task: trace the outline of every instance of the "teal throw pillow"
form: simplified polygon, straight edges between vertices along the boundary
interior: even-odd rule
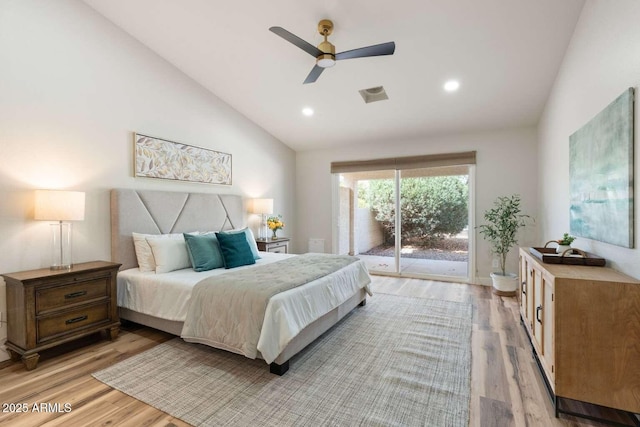
[[[243,234],[245,237],[248,243],[252,253],[255,260],[261,259],[257,246],[255,238],[252,232],[249,228],[239,229],[219,232],[222,234]]]
[[[255,264],[255,259],[244,233],[216,233],[216,234],[224,260],[224,264],[226,269],[247,265]]]
[[[224,267],[224,259],[217,239],[214,233],[208,234],[196,235],[184,233],[184,237],[193,269],[198,272]]]

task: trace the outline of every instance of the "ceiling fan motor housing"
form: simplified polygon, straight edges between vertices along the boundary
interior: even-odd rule
[[[318,45],[318,49],[324,53],[316,57],[316,63],[319,67],[326,68],[331,67],[335,65],[335,46],[328,41],[327,38],[332,33],[333,29],[333,21],[326,19],[324,19],[319,22],[318,27],[318,32],[324,37],[324,41]]]
[[[316,62],[319,67],[325,68],[332,67],[335,63],[335,46],[326,40],[318,45],[318,49],[324,53],[316,57]]]

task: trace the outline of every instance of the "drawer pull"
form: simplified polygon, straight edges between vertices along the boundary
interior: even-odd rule
[[[75,323],[80,322],[87,319],[89,317],[86,315],[82,315],[84,316],[81,316],[66,320],[65,323],[66,324],[71,324]]]
[[[526,281],[523,281],[522,284],[522,294],[525,295],[526,295]]]
[[[540,304],[537,308],[536,306],[536,320],[540,323],[542,323],[542,321],[539,316],[540,312],[543,308]]]
[[[79,297],[83,296],[87,294],[87,291],[77,291],[79,292],[68,293],[70,294],[65,294],[64,297],[66,299],[70,299]]]

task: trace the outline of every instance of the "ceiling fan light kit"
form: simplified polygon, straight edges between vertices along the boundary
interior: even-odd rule
[[[325,39],[316,47],[281,27],[271,27],[269,30],[303,50],[316,58],[316,64],[311,71],[305,80],[303,84],[313,83],[318,79],[323,70],[334,66],[337,60],[376,56],[392,55],[395,50],[395,42],[389,42],[351,50],[335,54],[335,46],[328,41],[328,36],[332,34],[334,28],[332,21],[326,19],[320,21],[318,25],[318,31]]]
[[[324,54],[316,58],[316,63],[319,67],[324,68],[329,68],[334,66],[336,61],[335,60],[335,55],[333,54]]]

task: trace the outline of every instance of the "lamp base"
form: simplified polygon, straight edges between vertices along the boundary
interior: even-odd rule
[[[71,244],[71,236],[72,230],[71,223],[59,221],[58,223],[51,223],[52,239],[52,263],[49,270],[70,270],[73,264],[71,260],[72,249]]]
[[[267,241],[268,236],[267,233],[268,228],[266,220],[266,216],[265,214],[261,214],[261,223],[259,229],[259,233],[258,240],[263,241]]]

